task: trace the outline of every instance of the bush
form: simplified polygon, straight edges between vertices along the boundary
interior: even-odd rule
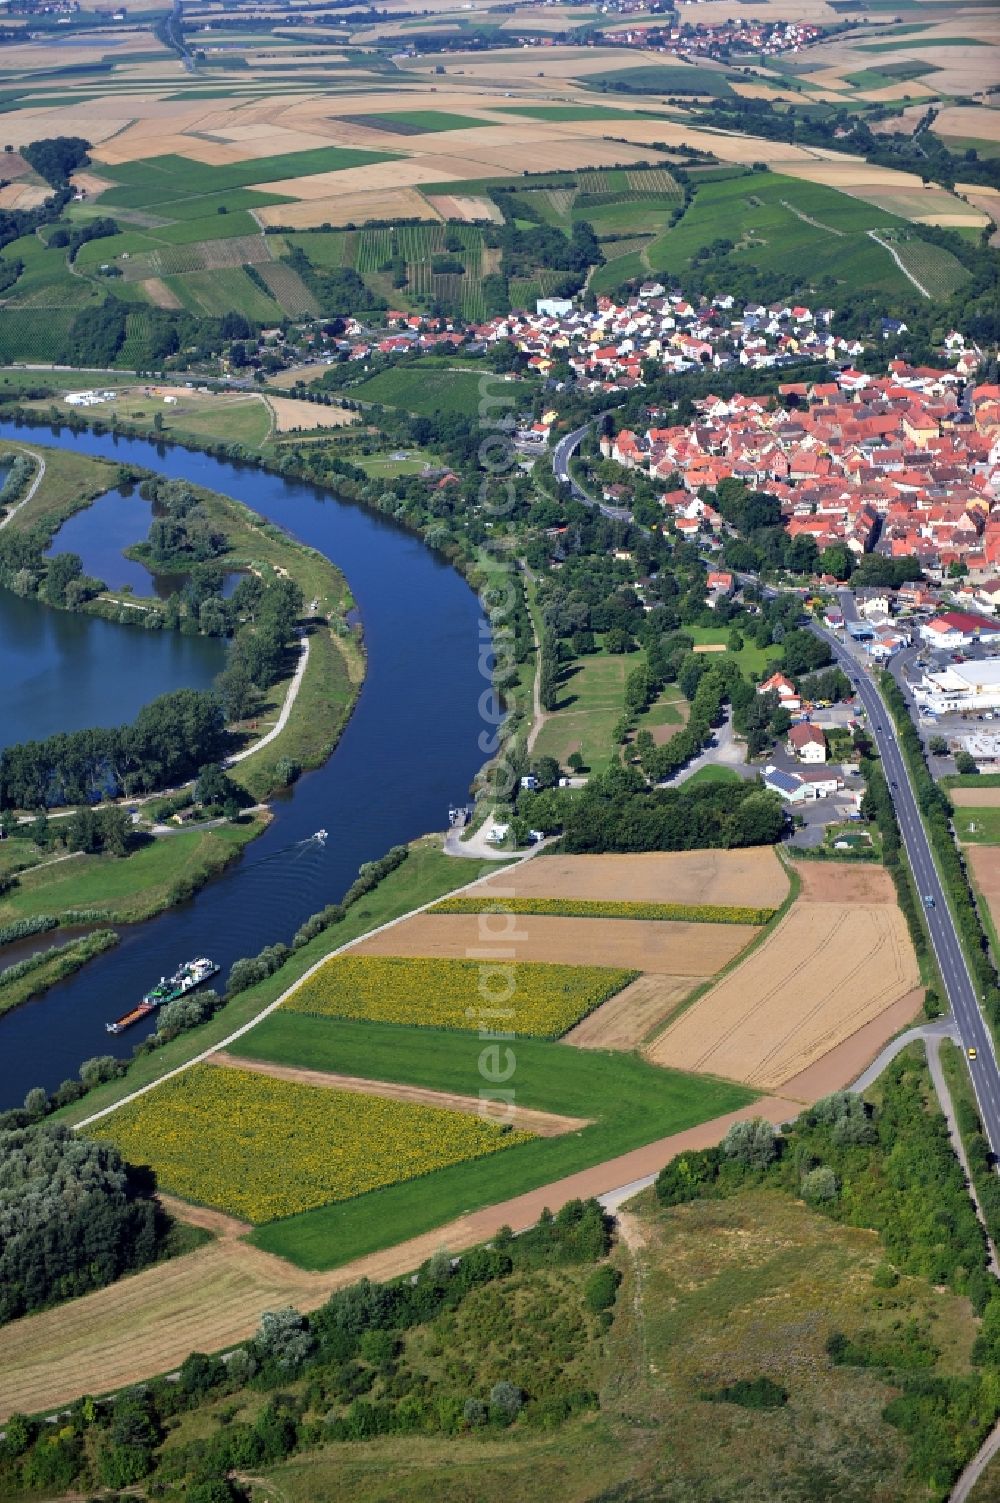
[[[707,1393],[701,1396],[709,1402],[734,1404],[747,1409],[758,1410],[774,1409],[782,1407],[788,1402],[788,1391],[765,1375],[751,1380],[744,1379],[722,1388],[712,1393]]]
[[[607,1264],[596,1269],[585,1284],[584,1297],[588,1309],[597,1314],[613,1306],[621,1280],[621,1272]]]
[[[489,1397],[489,1413],[492,1421],[501,1425],[511,1425],[523,1407],[524,1397],[522,1390],[511,1382],[502,1380],[493,1385]]]
[[[833,1200],[837,1196],[838,1188],[836,1177],[832,1169],[826,1165],[820,1165],[805,1175],[801,1185],[803,1199],[812,1204]]]

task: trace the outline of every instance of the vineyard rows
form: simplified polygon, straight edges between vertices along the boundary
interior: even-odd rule
[[[675,197],[680,199],[682,195],[679,184],[670,172],[663,168],[654,169],[630,170],[625,174],[629,189],[642,194],[654,193]]]
[[[299,275],[293,268],[278,262],[261,267],[260,274],[283,311],[293,317],[318,314],[320,310],[316,300]]]
[[[18,359],[45,361],[58,359],[62,353],[74,315],[70,310],[47,308],[19,308],[8,304],[3,309],[3,315],[0,319],[0,361],[9,362]]]
[[[128,313],[126,320],[126,336],[115,363],[126,369],[143,369],[149,365],[149,335],[150,321],[148,313],[141,311]]]
[[[894,241],[893,246],[903,266],[927,291],[933,298],[946,298],[956,292],[969,277],[970,273],[951,252],[914,236],[910,239]]]
[[[166,246],[144,254],[132,257],[122,264],[124,279],[131,282],[157,277],[210,270],[228,270],[244,265],[264,265],[272,261],[271,247],[263,235],[249,235],[175,246]]]

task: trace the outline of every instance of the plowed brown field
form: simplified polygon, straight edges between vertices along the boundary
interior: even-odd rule
[[[419,915],[361,942],[352,953],[389,956],[420,956],[623,967],[673,976],[709,976],[728,963],[759,933],[753,926],[614,919],[568,918],[521,914]]]
[[[995,925],[1000,925],[1000,847],[978,844],[970,844],[963,847],[963,853],[971,865],[976,884],[986,901],[992,918]]]
[[[780,906],[788,894],[789,884],[785,871],[771,847],[729,851],[707,850],[674,853],[544,856],[499,873],[477,891],[499,897],[537,897],[693,903],[726,905]]]
[[[967,807],[990,808],[1000,807],[1000,788],[957,788],[948,790],[949,797],[956,807]]]

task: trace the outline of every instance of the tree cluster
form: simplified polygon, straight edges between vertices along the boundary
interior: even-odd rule
[[[59,1125],[0,1131],[0,1322],[97,1288],[155,1259],[166,1228],[165,1218],[152,1198],[150,1177],[125,1165],[115,1147],[74,1133]]]
[[[67,804],[93,804],[108,796],[156,790],[192,778],[203,764],[220,760],[226,744],[225,722],[219,700],[214,694],[191,690],[180,690],[158,697],[140,711],[133,724],[112,728],[59,733],[46,739],[18,744],[0,751],[0,808],[42,809]]]

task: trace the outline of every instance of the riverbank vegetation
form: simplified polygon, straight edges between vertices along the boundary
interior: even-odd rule
[[[58,1112],[58,1119],[73,1125],[221,1042],[229,1034],[255,1018],[318,961],[322,960],[331,950],[487,874],[504,868],[495,861],[455,860],[442,854],[440,837],[426,837],[410,846],[405,862],[387,858],[365,865],[376,874],[374,883],[361,873],[350,890],[356,894],[353,903],[333,905],[301,928],[302,943],[287,950],[279,967],[267,967],[248,985],[230,989],[226,1007],[194,1029],[155,1043],[148,1039],[137,1045],[130,1061],[121,1061],[121,1071],[104,1081],[88,1081],[85,1101],[79,1081],[63,1082],[73,1090],[57,1089],[50,1101],[50,1109]],[[11,1119],[21,1121],[17,1109]]]
[[[118,942],[118,936],[114,930],[101,929],[49,949],[42,949],[24,959],[0,969],[0,1015],[44,992],[49,988],[73,974],[91,959],[111,948]]]
[[[335,1293],[308,1316],[288,1307],[265,1313],[255,1334],[222,1361],[201,1351],[190,1353],[175,1381],[162,1378],[105,1400],[72,1403],[57,1436],[21,1414],[9,1418],[0,1451],[0,1489],[30,1498],[52,1488],[139,1487],[155,1496],[181,1495],[195,1503],[232,1503],[249,1495],[230,1476],[275,1465],[290,1456],[301,1462],[336,1455],[352,1466],[382,1435],[421,1449],[430,1438],[483,1455],[545,1443],[575,1415],[590,1415],[597,1407],[606,1333],[612,1318],[617,1278],[607,1264],[611,1227],[597,1203],[574,1201],[515,1238],[507,1231],[488,1248],[474,1248],[452,1262],[445,1253],[428,1260],[413,1276],[387,1283],[361,1282]]]

